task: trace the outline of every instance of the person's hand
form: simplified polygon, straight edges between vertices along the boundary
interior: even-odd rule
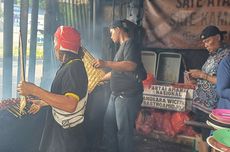
[[[93,67],[97,68],[101,68],[105,67],[106,61],[104,61],[100,59],[95,59],[97,60],[94,60],[92,64],[93,66]]]
[[[49,105],[47,103],[42,100],[38,99],[34,99],[36,100],[30,100],[30,102],[32,102],[34,104],[41,106],[41,107]]]
[[[30,108],[28,112],[30,113],[28,114],[35,114],[40,110],[41,106],[37,104],[35,104],[33,103]]]
[[[31,98],[26,99],[28,100],[28,101],[33,103],[30,108],[28,112],[31,114],[34,114],[38,112],[41,108],[41,107],[49,105],[47,103],[39,99]]]
[[[187,84],[196,85],[196,79],[189,75],[191,74],[187,71],[185,71],[184,74],[184,83]]]
[[[196,69],[191,69],[193,70],[189,70],[189,76],[191,76],[193,78],[198,78],[205,79],[207,76],[208,75],[204,72],[200,70]]]
[[[100,86],[104,85],[109,82],[107,81],[101,81],[96,85]]]
[[[101,81],[96,85],[101,86],[105,84],[105,82],[103,81]]]
[[[20,81],[17,87],[17,92],[21,95],[25,96],[32,95],[32,94],[36,88],[37,86],[35,84],[23,81]]]

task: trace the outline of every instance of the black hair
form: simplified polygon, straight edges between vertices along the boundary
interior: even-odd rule
[[[67,62],[73,59],[78,59],[76,58],[81,59],[84,57],[84,53],[81,47],[80,49],[79,49],[77,54],[69,51],[62,51],[63,54],[65,54],[65,61],[63,62]]]
[[[115,20],[115,22],[114,20],[110,26],[110,28],[114,28],[118,27],[123,29],[126,33],[129,33],[129,28],[127,24],[126,20]]]

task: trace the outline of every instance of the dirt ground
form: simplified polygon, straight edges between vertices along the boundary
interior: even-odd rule
[[[140,135],[135,135],[134,141],[135,143],[135,151],[133,152],[197,152],[192,144],[185,143],[181,144],[175,142],[169,141],[164,140],[166,139],[157,139],[150,137],[148,137]],[[105,151],[103,147],[104,146],[100,146],[100,148],[95,148],[89,152],[105,152]]]
[[[148,138],[141,136],[136,136],[135,139],[136,151],[134,152],[196,152],[192,149],[195,149],[191,146],[193,145],[178,144],[178,143],[169,142],[157,139],[152,138]]]

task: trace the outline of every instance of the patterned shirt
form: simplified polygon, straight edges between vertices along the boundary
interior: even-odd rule
[[[194,90],[193,103],[193,107],[194,107],[206,113],[210,113],[213,108],[215,108],[218,100],[217,94],[215,90],[216,89],[216,85],[209,82],[209,81],[202,79],[197,79],[197,86],[195,92]],[[229,52],[228,46],[226,44],[222,44],[220,48],[214,53],[210,54],[210,55],[205,63],[202,67],[202,71],[212,76],[216,76],[218,66],[220,62]]]

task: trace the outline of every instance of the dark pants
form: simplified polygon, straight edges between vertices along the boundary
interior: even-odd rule
[[[82,123],[74,127],[63,129],[54,119],[51,112],[51,110],[50,108],[47,114],[46,123],[43,133],[40,147],[40,151],[43,152],[86,152],[86,140],[84,127],[84,123]]]
[[[193,109],[194,119],[196,121],[205,123],[207,120],[209,116],[208,114],[198,109]],[[210,135],[211,129],[204,128],[198,127],[193,127],[195,131],[203,135],[202,136],[203,141],[206,141],[206,138]]]
[[[121,96],[116,96],[112,94],[110,97],[109,103],[106,112],[104,120],[104,139],[105,147],[107,152],[133,152],[134,145],[133,142],[133,133],[135,122],[136,117],[141,105],[143,97],[143,96],[142,92],[141,94],[137,94],[129,97]]]

